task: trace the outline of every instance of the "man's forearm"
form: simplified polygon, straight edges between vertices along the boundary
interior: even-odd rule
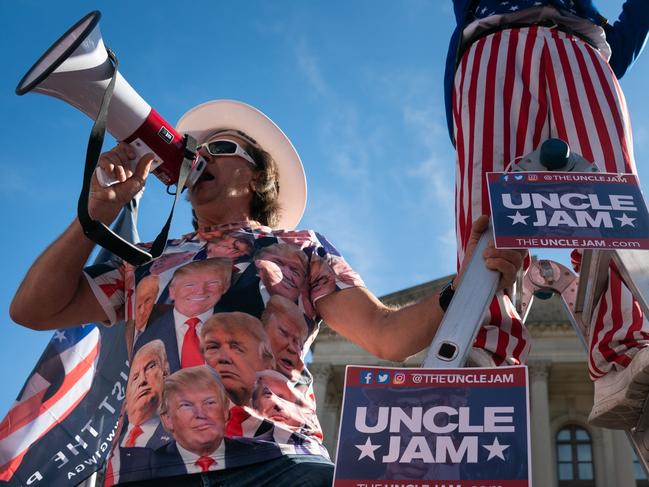
[[[649,30],[649,3],[645,0],[626,0],[623,5],[619,19],[612,24],[606,24],[604,28],[606,35],[606,39],[611,48],[611,56],[609,63],[617,78],[620,79],[634,63],[644,48]]]
[[[439,305],[437,292],[415,304],[398,309],[391,309],[382,304],[371,292],[364,288],[349,288],[324,297],[317,302],[318,312],[331,328],[380,358],[393,361],[402,361],[429,346],[438,328],[444,313]]]
[[[390,311],[384,318],[385,322],[382,327],[382,337],[380,341],[383,346],[381,354],[384,358],[394,361],[402,361],[428,347],[432,341],[438,329],[444,314],[439,304],[439,295],[435,293],[414,304],[395,310]],[[385,344],[392,344],[386,348]]]
[[[76,218],[62,235],[53,242],[38,258],[30,268],[18,289],[11,304],[10,313],[13,320],[25,326],[36,329],[49,329],[87,322],[89,318],[99,319],[104,315],[94,316],[99,308],[98,304],[94,308],[84,297],[89,292],[89,287],[82,273],[83,268],[95,244],[85,236],[78,220]],[[78,309],[72,309],[77,304]]]

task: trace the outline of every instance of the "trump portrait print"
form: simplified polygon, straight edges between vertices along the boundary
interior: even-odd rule
[[[126,319],[126,340],[132,350],[128,379],[117,438],[109,458],[106,485],[174,475],[205,472],[253,464],[284,455],[319,455],[328,459],[317,417],[312,377],[304,361],[318,331],[319,321],[315,306],[319,298],[345,288],[365,285],[326,238],[312,231],[274,231],[258,224],[212,226],[170,241],[163,256],[137,269],[119,260],[86,268],[85,275],[111,323]]]

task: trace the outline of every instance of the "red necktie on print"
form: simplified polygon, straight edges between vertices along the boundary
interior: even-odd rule
[[[238,437],[243,436],[243,431],[242,424],[250,415],[243,407],[235,405],[230,408],[230,416],[226,424],[225,433],[225,437]]]
[[[200,352],[200,346],[199,339],[196,332],[196,326],[201,322],[199,318],[195,317],[191,317],[185,322],[189,327],[185,334],[183,341],[181,352],[181,368],[184,368],[196,366],[204,364],[204,360]]]
[[[202,456],[198,458],[198,459],[195,463],[201,470],[201,472],[208,472],[211,465],[215,463],[215,461],[213,458],[206,456]]]
[[[127,438],[124,446],[127,447],[135,447],[137,438],[138,438],[143,432],[142,428],[138,425],[136,425],[130,432]]]

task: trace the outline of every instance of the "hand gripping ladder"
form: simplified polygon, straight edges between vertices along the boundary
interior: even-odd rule
[[[462,277],[458,287],[426,355],[423,366],[427,368],[455,368],[464,366],[473,342],[482,323],[483,319],[496,291],[499,279],[499,273],[486,269],[482,255],[493,235],[490,227],[482,236]],[[542,144],[540,149],[529,154],[512,166],[512,172],[531,171],[560,171],[597,172],[597,167],[592,163],[575,154],[571,153],[566,143],[558,139],[549,139]]]

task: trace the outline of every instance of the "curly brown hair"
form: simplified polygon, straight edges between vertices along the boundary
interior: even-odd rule
[[[266,226],[274,227],[278,224],[281,210],[279,203],[279,193],[280,189],[278,168],[276,163],[270,154],[257,146],[250,145],[244,149],[251,155],[257,165],[256,169],[257,177],[254,191],[251,203],[251,217]]]

